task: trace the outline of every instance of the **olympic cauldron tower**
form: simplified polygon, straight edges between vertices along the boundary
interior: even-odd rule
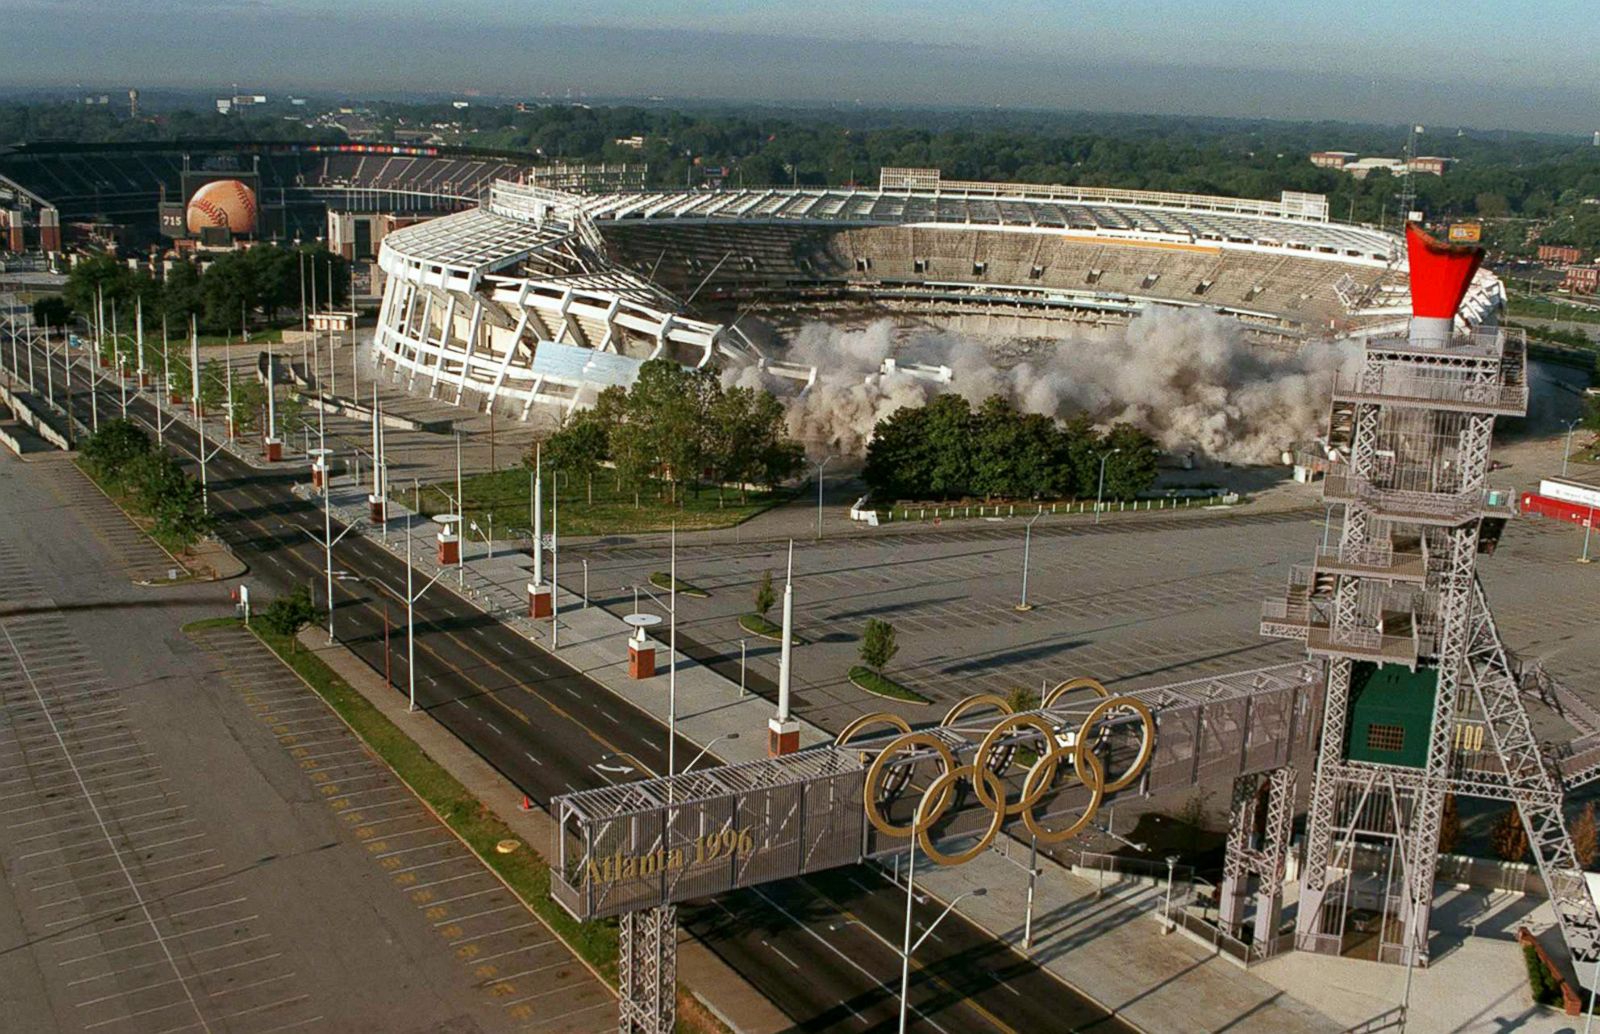
[[[1517,806],[1577,971],[1587,976],[1600,954],[1600,925],[1563,821],[1563,787],[1541,754],[1475,569],[1478,554],[1492,548],[1513,508],[1513,494],[1486,485],[1493,419],[1527,412],[1526,343],[1496,326],[1457,335],[1455,313],[1483,257],[1480,249],[1443,244],[1411,224],[1406,231],[1414,315],[1406,338],[1367,341],[1358,370],[1335,383],[1325,500],[1343,509],[1342,534],[1292,574],[1286,595],[1265,603],[1262,634],[1302,640],[1311,655],[1328,663],[1325,712],[1308,817],[1295,938],[1297,948],[1328,954],[1356,953],[1388,962],[1425,964],[1442,816],[1446,795],[1487,797]],[[1242,917],[1243,890],[1225,883],[1224,919],[1236,927]],[[1230,855],[1250,858],[1248,830],[1230,842]]]

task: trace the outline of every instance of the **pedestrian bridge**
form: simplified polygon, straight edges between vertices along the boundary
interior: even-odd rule
[[[855,863],[905,850],[913,840],[937,864],[960,864],[1009,831],[1036,837],[1042,845],[1067,841],[1092,825],[1099,807],[1120,795],[1157,796],[1204,786],[1229,786],[1235,779],[1312,758],[1320,722],[1322,670],[1310,661],[1297,663],[1113,694],[1093,678],[1067,680],[1041,696],[1040,708],[1019,712],[1000,696],[980,695],[959,701],[937,724],[914,728],[894,714],[866,715],[843,730],[834,742],[785,756],[582,791],[554,799],[552,897],[579,920],[619,915]]]

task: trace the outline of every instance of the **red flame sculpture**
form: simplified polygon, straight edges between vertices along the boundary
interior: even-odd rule
[[[1406,233],[1413,315],[1410,333],[1412,340],[1448,340],[1453,329],[1455,315],[1484,256],[1483,248],[1442,242],[1428,234],[1415,223],[1407,223]]]

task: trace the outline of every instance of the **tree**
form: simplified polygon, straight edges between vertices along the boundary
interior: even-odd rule
[[[758,583],[755,593],[754,601],[756,612],[764,617],[775,603],[776,599],[776,594],[773,587],[771,570],[763,571],[762,576]]]
[[[93,474],[120,486],[130,484],[128,480],[133,472],[132,465],[137,459],[152,452],[149,436],[130,421],[115,420],[106,424],[82,443],[80,453]]]
[[[862,477],[875,493],[888,498],[910,498],[921,494],[929,476],[925,463],[925,439],[926,411],[924,407],[901,407],[877,423],[867,447]]]
[[[1007,696],[1007,702],[1015,713],[1019,713],[1037,709],[1042,701],[1039,693],[1026,687],[1019,686],[1012,689]]]
[[[638,377],[627,396],[627,420],[630,437],[634,437],[643,453],[639,458],[647,473],[658,473],[668,481],[671,501],[676,505],[678,485],[687,477],[695,477],[703,451],[694,393],[695,375],[671,359],[654,359],[641,364]]]
[[[566,472],[569,476],[582,476],[586,481],[589,503],[593,501],[593,478],[601,462],[608,457],[609,435],[605,425],[594,410],[582,410],[573,414],[559,431],[543,443],[542,451],[553,469]],[[534,459],[531,450],[527,460],[528,466],[533,467]]]
[[[945,498],[967,494],[972,478],[971,445],[972,413],[966,398],[951,394],[937,397],[925,407],[927,411],[924,448],[927,456],[928,491],[936,497]]]
[[[867,621],[859,650],[860,659],[866,667],[880,673],[898,651],[894,626],[890,623],[874,618]]]
[[[58,295],[49,295],[38,298],[32,303],[31,310],[34,324],[41,327],[48,324],[53,327],[63,327],[72,316],[72,310],[64,298]]]
[[[1106,437],[1102,454],[1111,449],[1119,450],[1105,460],[1104,495],[1109,499],[1131,500],[1151,486],[1156,478],[1156,450],[1154,441],[1149,435],[1130,424],[1121,423],[1114,425]]]
[[[109,255],[98,255],[81,259],[73,265],[62,291],[62,299],[84,320],[94,321],[101,303],[108,307],[114,303],[121,303],[127,300],[131,286],[132,274],[128,266]]]
[[[1586,804],[1572,823],[1570,835],[1576,857],[1580,865],[1586,869],[1590,868],[1600,854],[1600,823],[1597,819],[1595,803],[1591,801]]]
[[[1461,841],[1462,830],[1457,800],[1454,794],[1445,794],[1439,836],[1438,849],[1441,854],[1453,854]]]
[[[309,589],[303,585],[297,587],[287,595],[275,598],[262,613],[259,619],[268,632],[288,639],[292,642],[301,628],[318,620],[318,613],[311,599]]]
[[[1490,847],[1498,857],[1508,862],[1520,862],[1526,855],[1529,845],[1529,841],[1517,808],[1513,806],[1500,815],[1490,830]]]
[[[1018,491],[1018,481],[1015,460],[1020,441],[1021,426],[1017,414],[1007,399],[995,394],[984,401],[972,420],[971,449],[971,492],[987,500],[997,497],[1015,497],[1024,493]]]

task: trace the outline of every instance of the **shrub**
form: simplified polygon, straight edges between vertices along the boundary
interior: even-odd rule
[[[776,595],[772,582],[771,570],[764,571],[755,591],[754,601],[756,613],[764,617],[775,603]]]
[[[1522,947],[1532,997],[1537,1004],[1552,1004],[1561,1001],[1560,983],[1544,964],[1533,944],[1527,944]]]
[[[276,597],[261,614],[260,620],[268,632],[293,640],[301,628],[317,621],[319,615],[311,599],[309,589],[305,586],[299,586],[286,596]]]
[[[890,623],[877,619],[868,619],[859,651],[860,660],[868,669],[881,672],[898,651],[894,628]]]
[[[1580,865],[1586,869],[1591,868],[1600,852],[1600,824],[1597,820],[1595,803],[1591,801],[1585,805],[1571,826],[1570,835],[1576,857]]]

